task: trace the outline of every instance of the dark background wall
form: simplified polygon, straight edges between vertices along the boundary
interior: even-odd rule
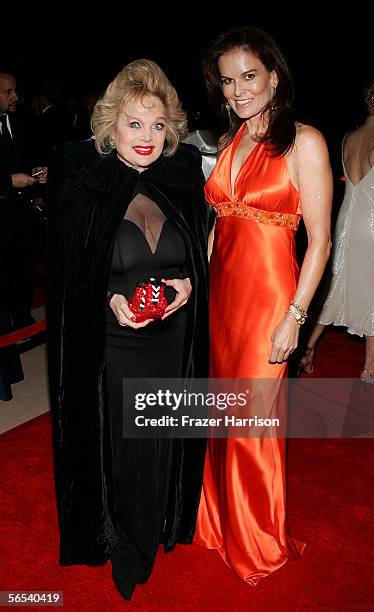
[[[360,99],[362,88],[374,76],[372,23],[369,15],[365,17],[363,9],[355,9],[362,14],[360,18],[342,15],[340,9],[327,21],[323,9],[313,6],[303,6],[303,12],[280,10],[276,15],[269,4],[255,12],[242,3],[239,17],[230,14],[230,1],[226,0],[216,12],[227,17],[216,19],[202,18],[198,7],[187,5],[175,5],[172,9],[163,4],[150,13],[146,4],[139,2],[124,6],[110,2],[102,3],[94,13],[92,6],[84,5],[68,6],[61,4],[48,8],[35,4],[28,8],[9,10],[7,16],[2,18],[2,34],[0,38],[0,65],[10,65],[17,73],[19,84],[26,93],[39,81],[46,78],[63,81],[65,92],[73,93],[92,88],[103,90],[123,65],[136,58],[149,57],[160,64],[177,88],[186,110],[200,110],[211,124],[215,121],[205,97],[200,75],[200,56],[203,48],[217,33],[231,26],[250,25],[263,28],[273,35],[284,51],[294,75],[298,113],[301,118],[317,126],[324,132],[333,151],[339,150],[341,136],[360,122],[362,118]],[[206,8],[214,15],[214,6],[206,3]],[[77,6],[83,11],[81,16],[76,15]]]

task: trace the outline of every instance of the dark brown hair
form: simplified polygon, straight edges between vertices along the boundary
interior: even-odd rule
[[[266,141],[276,155],[283,155],[291,149],[295,141],[296,131],[293,112],[294,94],[292,78],[290,71],[282,53],[275,41],[265,32],[259,29],[248,27],[242,27],[229,30],[221,34],[210,46],[205,54],[202,64],[202,70],[210,101],[213,106],[225,120],[229,119],[229,128],[220,143],[223,148],[229,145],[243,122],[233,111],[228,115],[226,108],[226,101],[222,92],[222,85],[218,65],[218,60],[222,55],[235,49],[242,49],[255,55],[263,64],[268,72],[275,71],[278,78],[278,83],[274,95],[262,112],[270,115],[267,129],[264,135],[258,137],[258,141]]]

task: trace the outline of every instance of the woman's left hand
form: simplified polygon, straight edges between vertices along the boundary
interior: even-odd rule
[[[292,313],[287,312],[282,320],[275,329],[271,337],[272,343],[272,350],[269,359],[269,363],[281,363],[287,360],[292,352],[297,348],[300,327]]]
[[[32,170],[32,175],[34,175],[34,173],[38,173],[36,178],[36,182],[40,184],[44,184],[47,182],[48,172],[48,167],[46,166],[37,166],[39,167],[34,167]]]
[[[177,310],[186,304],[189,298],[192,291],[191,283],[189,278],[184,279],[161,279],[167,286],[173,287],[177,294],[173,302],[172,302],[166,307],[164,316],[162,317],[162,321],[172,314]]]

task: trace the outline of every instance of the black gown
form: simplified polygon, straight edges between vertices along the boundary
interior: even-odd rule
[[[118,159],[116,150],[102,158],[96,150],[93,139],[85,142],[70,143],[57,150],[49,168],[48,187],[48,301],[47,314],[49,387],[50,391],[57,508],[60,532],[60,564],[65,565],[80,564],[95,565],[104,563],[110,558],[117,543],[116,515],[120,515],[117,495],[115,512],[108,394],[106,382],[107,366],[116,381],[115,368],[120,364],[105,363],[107,326],[109,341],[122,343],[123,351],[113,347],[112,353],[122,354],[132,371],[146,372],[144,364],[161,369],[166,357],[183,349],[182,379],[207,377],[209,364],[207,238],[211,217],[205,202],[201,174],[201,156],[194,146],[181,143],[172,157],[162,156],[140,174]],[[113,273],[109,282],[109,272],[115,240],[120,227],[131,223],[121,223],[137,190],[149,195],[168,218],[160,239],[156,260],[164,249],[174,227],[183,240],[192,292],[185,307],[159,324],[153,323],[136,333],[105,321],[110,312],[106,309],[107,291],[115,288]],[[171,476],[167,476],[168,494],[160,497],[167,505],[165,526],[159,521],[165,552],[171,551],[178,543],[189,544],[193,540],[203,475],[206,441],[202,439],[176,438],[172,441]],[[147,347],[140,356],[140,344],[148,342],[150,354],[158,356],[162,343],[166,356],[156,364],[147,355]],[[155,507],[154,503],[144,514],[143,534],[155,532],[149,525]],[[135,503],[131,498],[132,485],[128,489],[131,508],[122,514],[132,529]],[[173,325],[181,331],[184,315],[187,321],[183,342],[174,341]],[[151,566],[156,545],[153,541],[145,553],[151,549],[147,562]],[[128,443],[130,459],[133,450],[140,455],[139,444]],[[142,244],[145,249],[147,243],[139,228],[133,228]],[[155,481],[147,473],[144,481],[155,489]],[[156,324],[165,335],[153,339],[150,334],[156,333]],[[170,358],[165,362],[174,368],[179,362]],[[143,470],[137,467],[133,474],[134,481]],[[113,394],[116,386],[108,379]],[[142,369],[134,367],[137,358]]]
[[[122,438],[122,382],[124,378],[148,377],[159,378],[165,377],[172,378],[181,376],[182,361],[186,326],[186,305],[163,321],[155,321],[137,330],[119,325],[111,309],[107,308],[106,343],[106,370],[111,436],[114,496],[118,542],[111,556],[113,568],[118,574],[134,582],[141,583],[146,581],[152,570],[158,546],[161,541],[167,509],[169,483],[172,466],[172,439],[140,439]],[[165,216],[155,202],[149,198],[143,185],[141,193],[135,193],[120,227],[114,247],[108,282],[108,291],[122,294],[128,299],[132,294],[138,281],[151,277],[175,279],[186,276],[186,253],[183,240],[174,226]],[[167,287],[165,293],[170,304],[176,294],[173,288]]]

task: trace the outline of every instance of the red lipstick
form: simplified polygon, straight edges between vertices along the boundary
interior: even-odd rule
[[[154,147],[150,146],[143,147],[139,146],[137,146],[133,147],[133,149],[136,153],[143,156],[147,156],[152,154],[154,149]]]

